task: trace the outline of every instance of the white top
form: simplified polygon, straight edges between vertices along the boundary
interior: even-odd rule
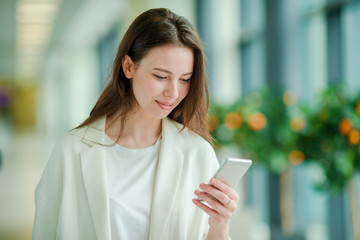
[[[58,140],[55,146],[40,180],[36,188],[35,199],[36,208],[33,231],[33,239],[40,240],[56,239],[61,240],[77,239],[96,240],[111,240],[108,179],[106,167],[105,147],[99,147],[105,143],[105,126],[106,118],[104,117],[86,127],[75,129],[67,133]],[[180,124],[168,118],[163,118],[162,125],[161,138],[158,163],[156,167],[156,178],[151,206],[151,214],[149,234],[148,240],[179,240],[206,239],[206,235],[209,229],[208,215],[194,205],[190,200],[195,197],[194,190],[198,188],[199,183],[208,181],[219,166],[214,150],[209,143]]]
[[[155,145],[142,149],[129,149],[116,144],[110,147],[105,147],[105,153],[109,194],[111,235],[112,239],[117,240],[148,239],[150,220],[150,212],[154,186],[155,182],[155,173],[159,156],[160,140],[158,139]],[[113,144],[114,142],[106,134],[105,144]]]

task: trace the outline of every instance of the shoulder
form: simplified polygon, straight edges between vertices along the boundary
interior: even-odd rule
[[[216,155],[214,150],[211,144],[199,135],[187,128],[183,125],[171,119],[167,118],[165,124],[172,126],[167,126],[167,132],[171,132],[171,137],[176,139],[174,141],[182,153],[189,156],[201,156],[201,159],[212,159],[217,161]],[[173,128],[170,131],[169,128]]]
[[[55,145],[54,149],[70,149],[75,148],[79,145],[81,145],[83,144],[81,138],[78,134],[75,133],[78,131],[74,130],[71,130],[73,131],[68,132],[59,138]]]
[[[71,155],[77,154],[85,149],[90,147],[90,145],[86,142],[82,136],[83,132],[85,131],[87,127],[85,127],[81,129],[75,129],[68,132],[63,135],[63,136],[59,137],[53,148],[52,154],[52,158],[55,157],[62,157],[69,156],[69,154],[73,154]]]
[[[168,125],[172,125],[175,130],[174,129],[174,134],[178,135],[179,139],[180,140],[186,145],[194,147],[199,147],[203,148],[207,150],[213,150],[213,148],[211,144],[202,137],[189,129],[182,124],[175,121],[171,119],[167,118],[166,121]]]
[[[172,139],[171,143],[174,145],[169,144],[165,146],[171,146],[166,150],[173,153],[175,149],[184,156],[184,169],[188,169],[188,171],[195,172],[198,177],[202,179],[209,179],[216,170],[218,168],[219,164],[216,154],[212,145],[198,134],[185,127],[181,124],[169,119],[168,119],[166,124],[170,124],[173,128],[170,135],[168,132],[165,136]]]
[[[105,118],[102,118],[89,125],[80,128],[76,128],[70,131],[59,138],[54,148],[54,151],[63,151],[66,153],[70,152],[74,152],[78,153],[83,150],[91,147],[100,145],[100,146],[104,144],[105,132]]]

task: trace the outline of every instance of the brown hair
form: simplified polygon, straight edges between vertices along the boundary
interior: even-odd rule
[[[206,58],[200,37],[193,26],[183,17],[176,14],[165,8],[159,8],[146,11],[137,17],[129,27],[120,44],[114,61],[110,80],[98,100],[90,115],[78,128],[91,124],[103,116],[111,117],[118,113],[123,127],[126,120],[136,106],[137,102],[133,93],[131,82],[126,77],[123,71],[122,62],[125,55],[129,56],[135,64],[139,64],[141,60],[152,48],[164,45],[172,45],[189,47],[194,52],[194,67],[188,94],[182,101],[169,115],[170,118],[182,124],[186,127],[202,136],[210,142],[212,142],[209,132],[206,118],[209,105],[209,97],[206,79],[207,75],[207,67]],[[120,129],[120,136],[123,130],[124,129]]]

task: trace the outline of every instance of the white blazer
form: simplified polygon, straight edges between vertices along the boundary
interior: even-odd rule
[[[105,153],[104,155],[105,118],[102,119],[87,127],[73,130],[61,138],[56,145],[35,191],[35,216],[32,239],[63,239],[67,240],[86,239],[111,240],[109,209],[109,200],[107,185]],[[201,182],[207,182],[218,167],[218,162],[214,151],[210,144],[199,136],[185,128],[180,132],[183,126],[167,118],[162,120],[162,137],[151,209],[149,240],[188,240],[205,239],[208,231],[208,216],[195,206],[192,202],[192,198],[196,197],[194,191]]]

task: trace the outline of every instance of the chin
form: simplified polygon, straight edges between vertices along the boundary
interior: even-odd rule
[[[159,114],[155,117],[158,119],[162,119],[167,118],[170,114],[172,112],[167,112],[169,113],[165,113]]]
[[[153,119],[160,120],[161,120],[169,116],[170,113],[154,113],[150,115]]]
[[[167,115],[163,115],[158,118],[160,119],[164,119],[168,117],[169,115],[168,113]]]

